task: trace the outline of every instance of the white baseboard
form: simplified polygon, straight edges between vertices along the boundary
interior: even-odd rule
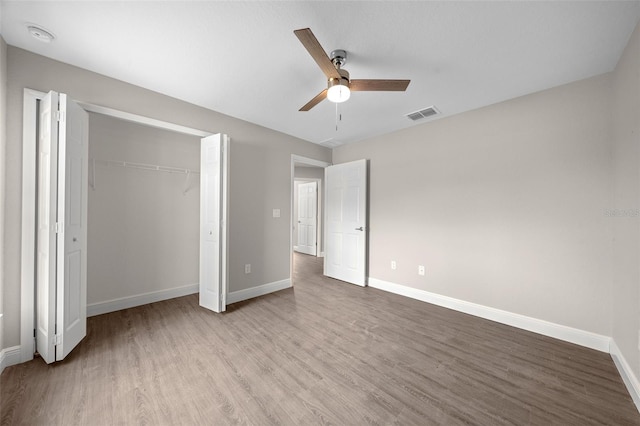
[[[368,282],[369,286],[375,288],[426,302],[497,322],[583,346],[604,352],[610,353],[610,337],[522,315],[477,304],[389,282],[370,277]]]
[[[94,316],[147,304],[192,294],[199,292],[199,284],[192,284],[186,286],[131,296],[94,303],[87,305],[87,316]]]
[[[265,284],[247,289],[231,292],[227,295],[227,305],[249,299],[264,295],[284,289],[292,287],[290,278],[278,281]]]
[[[640,411],[640,383],[623,355],[614,340],[612,339],[610,347],[610,354],[622,378],[624,383],[638,410]]]
[[[0,351],[0,375],[4,370],[5,368],[14,365],[18,364],[22,362],[21,357],[21,346],[14,346],[12,347],[6,348]]]
[[[295,251],[299,251],[299,246],[295,245],[293,247],[294,252]]]
[[[325,252],[320,252],[318,256],[319,257],[324,258],[325,256]]]

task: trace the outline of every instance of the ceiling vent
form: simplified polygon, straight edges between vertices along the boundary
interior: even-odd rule
[[[436,106],[430,106],[430,107],[414,112],[405,115],[411,120],[415,121],[433,116],[439,114],[439,111],[434,107]]]

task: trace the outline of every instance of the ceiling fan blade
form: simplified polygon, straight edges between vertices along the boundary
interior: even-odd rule
[[[340,78],[340,75],[330,59],[312,32],[309,28],[306,28],[293,31],[303,45],[319,66],[327,78]]]
[[[371,79],[356,79],[350,81],[350,91],[405,91],[411,80],[393,80]]]
[[[327,89],[325,89],[322,91],[300,109],[299,111],[308,111],[322,101],[327,97]]]

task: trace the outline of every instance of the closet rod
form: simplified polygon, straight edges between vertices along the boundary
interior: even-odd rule
[[[190,182],[191,175],[200,174],[200,171],[193,171],[189,169],[179,168],[174,167],[132,162],[108,160],[98,160],[93,157],[90,161],[92,165],[91,170],[91,178],[89,184],[93,191],[96,187],[95,165],[103,165],[109,167],[114,166],[119,167],[130,168],[153,171],[158,171],[176,174],[181,174],[185,175],[185,188],[183,191],[184,196],[191,189]]]
[[[145,170],[154,171],[158,171],[170,173],[191,174],[199,174],[199,171],[193,171],[189,169],[158,165],[124,161],[104,160],[91,159],[91,162],[95,165],[97,164],[107,166],[112,166]]]

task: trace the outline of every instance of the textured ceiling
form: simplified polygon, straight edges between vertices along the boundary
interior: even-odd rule
[[[356,1],[352,2],[186,1],[160,2],[102,1],[1,1],[1,30],[6,43],[317,143],[342,144],[426,122],[435,118],[412,122],[404,114],[434,105],[447,116],[613,70],[640,16],[640,1],[524,2],[452,2]],[[354,93],[349,101],[338,106],[342,119],[336,131],[336,106],[326,100],[306,114],[297,110],[327,85],[322,73],[294,35],[293,29],[310,27],[328,52],[338,48],[347,50],[349,57],[345,67],[355,79],[377,78],[412,79],[406,93]],[[53,43],[41,43],[28,34],[25,23],[36,23],[57,35]]]

